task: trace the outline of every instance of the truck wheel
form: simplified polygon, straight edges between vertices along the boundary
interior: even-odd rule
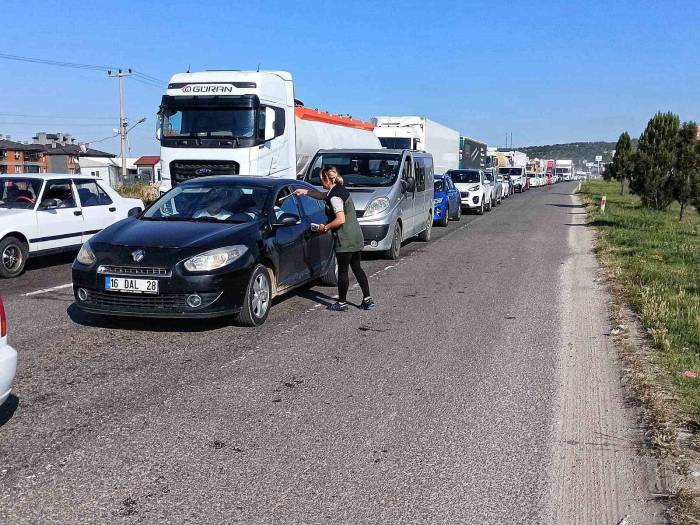
[[[337,286],[338,280],[338,269],[337,260],[334,254],[332,260],[328,269],[324,276],[320,280],[321,284],[325,286]]]
[[[397,222],[394,227],[394,231],[392,239],[392,243],[390,249],[385,252],[386,258],[390,260],[395,260],[399,259],[400,255],[401,244],[402,234],[402,229],[401,225]]]
[[[419,233],[418,238],[419,241],[424,242],[429,242],[431,237],[432,225],[433,221],[432,220],[432,214],[429,214],[426,229]]]
[[[272,299],[271,279],[268,269],[259,263],[254,269],[251,275],[246,291],[245,299],[240,311],[235,318],[236,324],[252,327],[262,325],[265,321],[269,313]]]
[[[25,267],[28,254],[28,249],[27,245],[17,238],[9,235],[0,241],[0,277],[7,278],[15,277],[21,274]]]

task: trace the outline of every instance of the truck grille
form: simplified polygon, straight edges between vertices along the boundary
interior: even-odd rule
[[[149,277],[154,276],[169,277],[171,274],[170,270],[166,268],[140,267],[125,266],[105,265],[100,265],[98,268],[97,273],[103,274],[118,275],[141,276],[145,276]]]
[[[170,163],[171,180],[176,184],[195,178],[204,176],[221,175],[235,175],[239,174],[239,163],[232,161],[221,161],[209,160],[205,161],[191,160],[175,160]]]

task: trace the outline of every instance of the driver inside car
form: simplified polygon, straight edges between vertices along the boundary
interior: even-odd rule
[[[211,217],[221,220],[225,220],[231,217],[232,213],[223,207],[234,199],[235,201],[235,197],[231,195],[230,196],[226,190],[215,188],[210,190],[203,200],[203,205],[195,211],[192,217],[194,218]]]

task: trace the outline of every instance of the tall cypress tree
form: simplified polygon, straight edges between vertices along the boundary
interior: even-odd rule
[[[676,159],[677,136],[680,125],[679,116],[669,112],[665,113],[658,112],[649,122],[645,130],[640,137],[636,154],[635,153],[630,183],[630,189],[639,196],[644,206],[660,210],[666,209],[673,200],[673,196],[671,179]]]
[[[684,211],[688,203],[697,202],[700,198],[697,193],[700,189],[700,143],[697,139],[697,124],[691,121],[683,123],[678,133],[676,153],[676,161],[673,173],[672,183],[673,197],[680,203],[680,213],[679,220],[683,219]]]
[[[611,164],[606,170],[608,180],[613,179],[620,181],[620,195],[624,195],[624,184],[625,180],[630,178],[632,166],[632,157],[633,153],[629,134],[625,131],[620,135],[616,145],[615,154]]]

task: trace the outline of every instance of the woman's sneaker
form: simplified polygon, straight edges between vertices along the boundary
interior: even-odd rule
[[[369,310],[374,309],[376,305],[371,297],[364,298],[361,304],[361,308],[365,310]]]
[[[328,306],[328,310],[333,311],[341,312],[345,312],[348,311],[348,304],[345,302],[337,302]]]

